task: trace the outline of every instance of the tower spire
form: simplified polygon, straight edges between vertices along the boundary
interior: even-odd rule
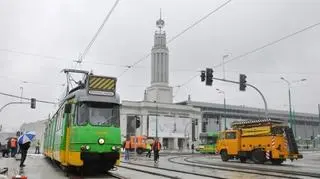
[[[159,29],[161,34],[161,29],[163,28],[165,24],[164,20],[162,20],[162,12],[160,7],[160,19],[156,21],[156,25]]]

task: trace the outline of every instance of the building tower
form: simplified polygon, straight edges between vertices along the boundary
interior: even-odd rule
[[[172,87],[169,86],[169,53],[168,49],[166,45],[166,33],[162,30],[165,24],[165,23],[161,16],[161,10],[160,12],[160,19],[156,21],[156,25],[159,30],[155,31],[154,38],[154,45],[151,51],[151,86],[147,88],[146,93],[145,100],[155,102],[153,101],[164,103],[172,103],[173,99],[172,94]]]

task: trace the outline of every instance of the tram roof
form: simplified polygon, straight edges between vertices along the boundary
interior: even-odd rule
[[[73,92],[67,95],[68,96],[64,99],[70,99],[74,97],[77,101],[82,101],[82,102],[86,101],[97,102],[106,102],[111,103],[120,104],[120,98],[119,94],[115,93],[115,95],[111,96],[103,95],[99,95],[89,94],[86,88],[82,89],[80,89]]]

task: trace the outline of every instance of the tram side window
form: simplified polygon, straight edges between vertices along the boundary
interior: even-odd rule
[[[226,139],[236,139],[236,132],[227,132],[226,135]]]

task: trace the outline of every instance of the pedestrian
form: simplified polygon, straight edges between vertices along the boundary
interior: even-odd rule
[[[20,150],[21,152],[21,156],[20,167],[24,167],[25,166],[24,162],[25,162],[28,150],[30,147],[31,142],[27,142],[23,144],[21,144],[19,143]]]
[[[126,138],[128,139],[124,142],[123,147],[123,148],[125,152],[125,160],[129,160],[129,153],[131,146],[131,144],[129,138]]]
[[[36,146],[35,154],[40,154],[40,141],[38,139]]]
[[[147,151],[146,157],[152,158],[151,157],[151,150],[152,152],[151,144],[147,143],[146,147]]]
[[[161,144],[158,140],[158,138],[157,138],[152,145],[152,149],[154,152],[154,162],[157,163],[158,163],[159,159],[159,152],[161,149]]]
[[[8,139],[7,144],[7,152],[9,158],[11,151],[11,139],[12,138]]]
[[[10,145],[11,153],[11,157],[15,157],[15,156],[17,152],[17,139],[14,137],[10,139]]]
[[[192,150],[192,154],[194,154],[194,144],[192,143],[191,148]]]
[[[6,144],[2,146],[2,157],[8,157],[9,153],[9,147],[8,149],[7,144]]]

